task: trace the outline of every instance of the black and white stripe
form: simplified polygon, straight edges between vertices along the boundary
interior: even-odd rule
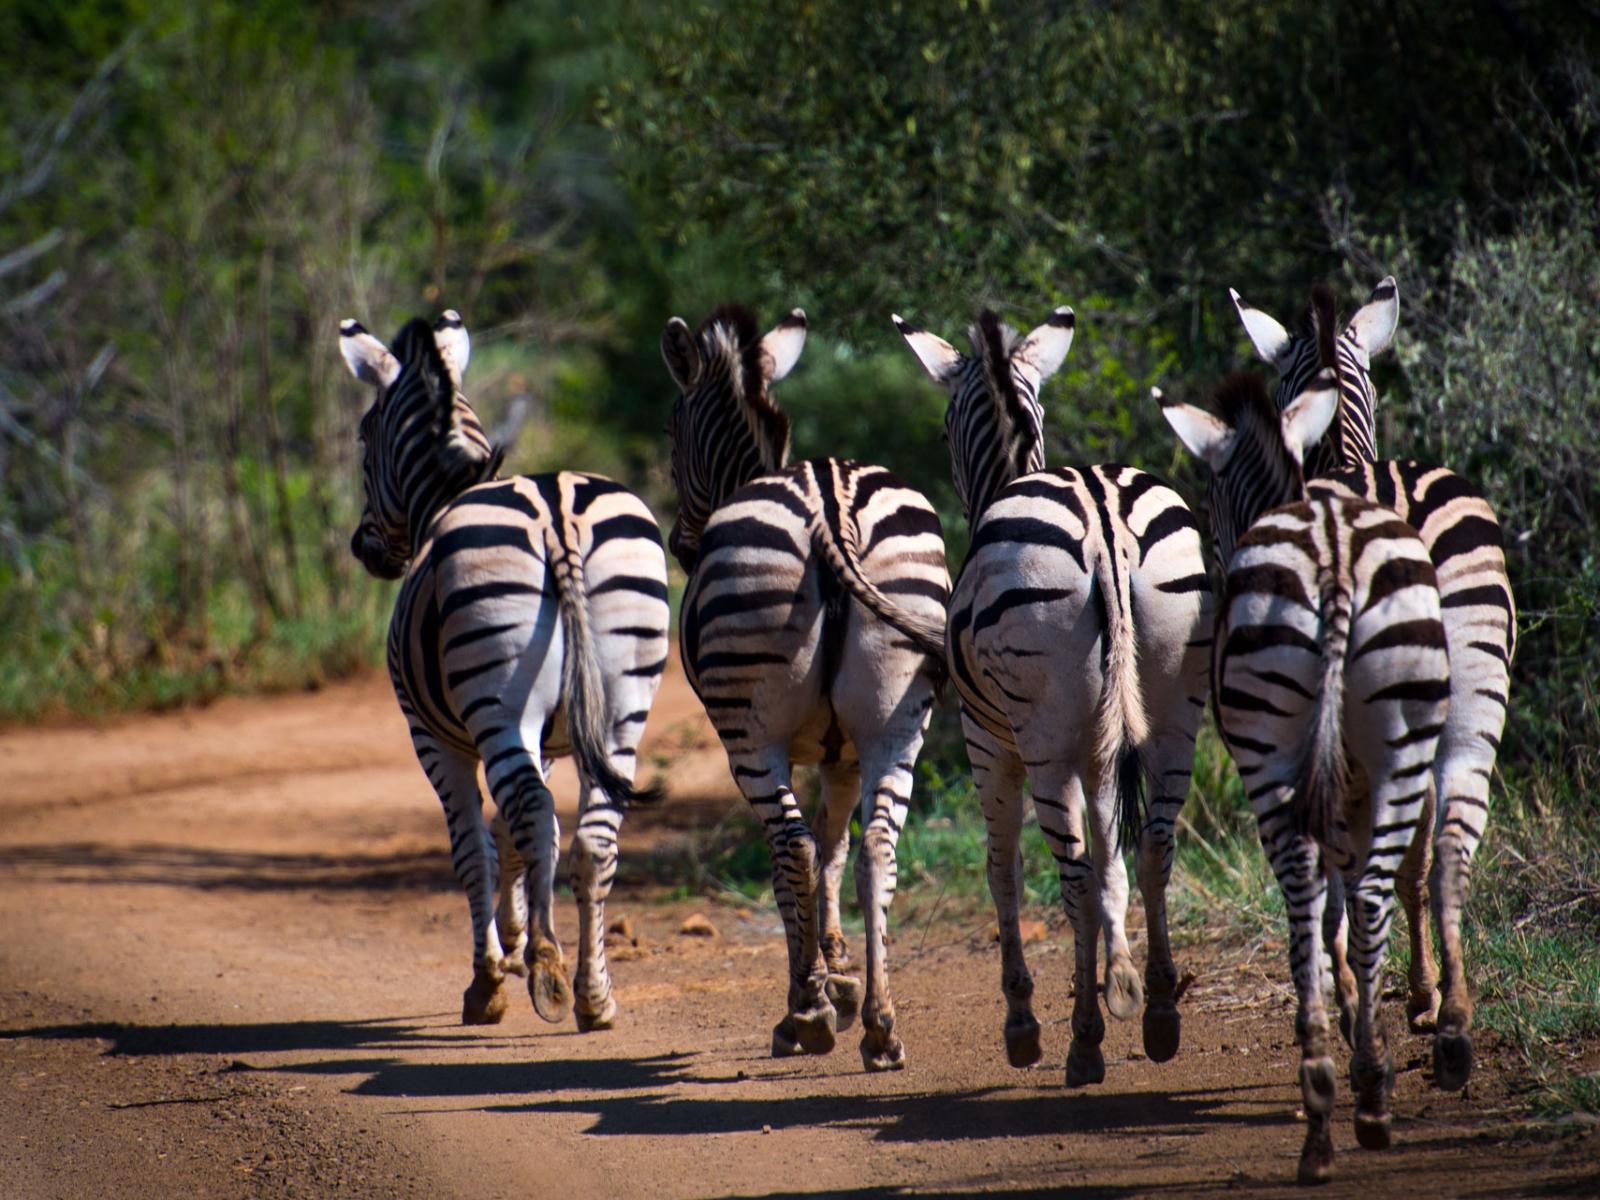
[[[1435,1028],[1435,1084],[1448,1090],[1464,1087],[1470,1077],[1472,1004],[1465,973],[1461,928],[1473,857],[1487,827],[1492,773],[1508,708],[1511,660],[1515,646],[1515,604],[1506,568],[1501,527],[1491,506],[1476,488],[1451,470],[1410,461],[1376,460],[1375,393],[1367,371],[1365,350],[1375,353],[1391,340],[1399,312],[1393,279],[1386,279],[1338,335],[1304,339],[1284,358],[1297,365],[1286,369],[1276,397],[1281,408],[1293,399],[1292,378],[1321,367],[1337,370],[1341,397],[1336,439],[1326,439],[1308,459],[1313,488],[1336,488],[1394,509],[1421,537],[1437,572],[1450,655],[1451,702],[1435,768],[1438,803],[1433,839],[1424,839],[1402,870],[1399,886],[1411,937],[1409,1016],[1414,1029]],[[1320,332],[1337,329],[1332,293],[1320,286],[1312,292],[1312,328]],[[1443,975],[1441,991],[1428,924],[1430,892],[1433,917],[1439,928]],[[1335,963],[1344,1008],[1351,1002],[1348,972]],[[1262,327],[1262,313],[1245,321]]]
[[[795,363],[805,340],[805,315],[797,310],[763,338],[748,309],[725,305],[694,331],[675,317],[663,333],[662,354],[680,391],[668,427],[680,507],[669,544],[690,574],[680,614],[680,648],[686,670],[724,744],[734,779],[762,822],[773,861],[774,892],[786,927],[789,955],[788,1012],[773,1031],[773,1054],[825,1053],[859,1006],[863,1022],[862,1057],[869,1070],[895,1069],[906,1062],[887,981],[886,916],[896,885],[895,845],[905,821],[914,772],[942,668],[943,616],[949,589],[940,522],[926,499],[881,467],[824,457],[787,469],[788,422],[768,391]],[[855,871],[866,941],[866,995],[849,975],[837,903],[852,810],[859,796],[862,837]],[[818,832],[813,834],[791,789],[792,764],[818,765],[824,798]]]
[[[1356,996],[1352,1063],[1358,1140],[1368,1148],[1388,1145],[1393,1067],[1376,1014],[1381,963],[1388,939],[1397,874],[1419,840],[1426,841],[1425,817],[1434,790],[1433,767],[1450,695],[1449,664],[1435,572],[1421,539],[1394,511],[1353,496],[1306,492],[1300,458],[1334,419],[1340,395],[1330,370],[1280,415],[1258,376],[1244,372],[1229,378],[1217,395],[1222,419],[1187,405],[1163,409],[1184,444],[1211,467],[1210,505],[1243,535],[1218,547],[1228,565],[1213,654],[1213,697],[1219,729],[1238,766],[1289,914],[1291,966],[1299,1002],[1296,1027],[1302,1050],[1300,1077],[1308,1130],[1300,1161],[1301,1182],[1319,1182],[1331,1174],[1334,1077],[1323,981],[1323,944],[1341,906],[1347,913]]]
[[[1248,304],[1232,288],[1229,295],[1259,357],[1276,368],[1280,377],[1275,398],[1280,412],[1307,390],[1331,358],[1337,365],[1341,401],[1336,421],[1319,443],[1307,450],[1306,477],[1317,477],[1338,466],[1375,459],[1374,414],[1376,395],[1370,372],[1371,359],[1386,350],[1392,342],[1399,311],[1397,282],[1388,276],[1375,287],[1368,300],[1343,327],[1337,325],[1334,292],[1324,283],[1314,285],[1302,332],[1292,335],[1268,314]]]
[[[1023,781],[1029,780],[1040,825],[1058,865],[1063,899],[1076,935],[1076,994],[1066,1075],[1069,1086],[1102,1081],[1104,1024],[1097,996],[1097,941],[1106,942],[1106,1006],[1119,1018],[1133,1017],[1145,996],[1129,950],[1125,927],[1128,887],[1120,849],[1137,839],[1137,872],[1149,929],[1143,1045],[1156,1062],[1176,1054],[1180,1032],[1165,903],[1177,816],[1188,791],[1196,733],[1204,710],[1212,599],[1196,524],[1180,497],[1151,474],[1117,464],[1045,471],[1039,387],[1063,363],[1073,337],[1074,315],[1064,306],[1024,338],[986,311],[970,331],[971,356],[895,317],[896,325],[931,377],[951,393],[945,420],[955,480],[972,528],[972,546],[952,596],[947,633],[949,667],[961,698],[968,751],[988,827],[988,875],[1001,933],[1002,987],[1009,1007],[1003,1035],[1011,1064],[1026,1067],[1042,1054],[1019,926]],[[1141,812],[1140,791],[1147,782],[1151,797]]]
[[[464,995],[464,1022],[497,1023],[506,1011],[505,975],[526,973],[535,1008],[545,1020],[560,1021],[575,1007],[579,1029],[608,1028],[617,1013],[604,948],[604,906],[616,869],[618,832],[626,804],[642,796],[632,785],[638,745],[667,655],[668,612],[664,555],[656,522],[640,499],[609,479],[572,472],[494,480],[498,459],[459,387],[468,356],[468,336],[453,312],[434,326],[411,320],[388,349],[353,320],[341,324],[341,350],[352,372],[378,392],[361,423],[366,504],[351,550],[373,574],[402,580],[387,638],[390,676],[418,758],[444,807],[456,876],[467,893],[473,928],[474,979]],[[551,911],[560,836],[544,762],[567,752],[575,757],[581,790],[570,877],[581,914],[576,978],[570,983]],[[486,830],[477,774],[480,762],[499,815]]]

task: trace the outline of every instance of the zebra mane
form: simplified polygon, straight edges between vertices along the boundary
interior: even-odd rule
[[[771,369],[755,315],[746,305],[727,302],[714,310],[701,324],[695,335],[703,361],[703,376],[710,377],[725,372],[731,394],[754,439],[761,462],[766,469],[777,469],[786,465],[790,444],[790,421],[771,396],[766,385]]]
[[[1318,281],[1311,286],[1309,308],[1311,329],[1317,340],[1320,366],[1338,368],[1335,359],[1335,340],[1337,325],[1336,300],[1332,289],[1325,281]]]
[[[1312,331],[1316,339],[1319,367],[1333,369],[1335,380],[1342,386],[1336,343],[1337,322],[1336,299],[1332,288],[1324,281],[1319,280],[1311,286],[1309,301]],[[1343,458],[1343,422],[1337,418],[1324,436],[1318,452],[1337,464]]]
[[[402,366],[402,376],[411,371],[433,410],[432,421],[436,461],[446,475],[460,478],[462,487],[494,476],[504,454],[489,446],[475,412],[464,396],[457,392],[438,345],[433,326],[423,318],[413,318],[403,326],[392,342],[390,349]]]
[[[1031,454],[1039,439],[1039,426],[1017,390],[1010,357],[1021,337],[1017,331],[1001,321],[992,310],[984,309],[968,333],[974,349],[980,359],[999,428],[1001,445],[1005,447],[1015,476],[1028,472]]]

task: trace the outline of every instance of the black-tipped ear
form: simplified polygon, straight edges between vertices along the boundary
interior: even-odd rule
[[[694,337],[687,325],[681,318],[674,316],[667,323],[662,336],[661,351],[664,362],[670,374],[681,391],[687,391],[693,384],[700,370],[700,353]]]

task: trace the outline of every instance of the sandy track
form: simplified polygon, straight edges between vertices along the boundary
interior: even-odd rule
[[[775,912],[662,901],[645,891],[620,891],[611,912],[634,920],[641,938],[613,963],[624,1015],[616,1031],[584,1036],[540,1023],[521,994],[504,1025],[484,1031],[457,1025],[470,945],[465,907],[451,880],[437,805],[413,759],[385,680],[374,676],[312,694],[222,702],[202,711],[0,735],[0,1196],[532,1196],[744,1196],[786,1194],[1287,1194],[1299,1143],[1289,1000],[1280,955],[1190,946],[1181,961],[1200,977],[1185,999],[1184,1051],[1159,1068],[1138,1055],[1138,1027],[1114,1025],[1107,1036],[1107,1084],[1076,1093],[1060,1086],[1069,1011],[1070,940],[1032,946],[1047,1065],[1021,1073],[1003,1065],[997,963],[983,914],[931,923],[905,905],[890,961],[910,1069],[888,1077],[863,1073],[851,1030],[828,1058],[776,1061],[766,1056],[769,1027],[781,1013],[783,947]],[[1341,1095],[1337,1194],[1511,1195],[1600,1192],[1600,1139],[1520,1126],[1502,1058],[1490,1046],[1467,1099],[1429,1090],[1422,1040],[1397,1036],[1396,1148],[1382,1155],[1357,1152]],[[643,762],[666,771],[673,798],[657,813],[629,818],[623,855],[638,857],[737,803],[707,725],[679,675],[670,674],[652,719]],[[722,930],[714,941],[680,936],[678,925],[699,908]],[[571,770],[563,766],[553,790],[570,806]],[[563,902],[560,927],[569,940],[576,921]]]

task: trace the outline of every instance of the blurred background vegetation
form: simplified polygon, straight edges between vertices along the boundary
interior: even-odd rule
[[[1159,471],[1197,497],[1196,474],[1157,419],[1148,386],[1196,399],[1248,354],[1225,288],[1291,321],[1314,278],[1334,280],[1349,308],[1389,271],[1402,285],[1398,350],[1379,362],[1384,452],[1444,461],[1482,482],[1503,516],[1524,625],[1504,768],[1556,772],[1580,794],[1600,781],[1600,21],[1597,0],[1469,0],[1465,3],[1033,2],[693,4],[171,0],[12,0],[0,13],[11,68],[0,85],[0,717],[161,705],[232,689],[302,685],[375,662],[391,593],[363,577],[345,548],[357,505],[354,421],[366,399],[336,357],[336,320],[351,314],[385,336],[410,314],[458,307],[475,335],[468,391],[520,471],[570,465],[619,475],[671,516],[662,423],[674,394],[656,352],[663,321],[739,297],[770,321],[797,304],[812,316],[813,340],[781,397],[794,418],[796,454],[848,453],[886,462],[926,489],[944,510],[954,563],[966,542],[940,438],[943,396],[924,381],[887,321],[892,310],[955,339],[982,305],[1027,328],[1064,302],[1080,314],[1069,365],[1047,392],[1054,461],[1125,460]]]

